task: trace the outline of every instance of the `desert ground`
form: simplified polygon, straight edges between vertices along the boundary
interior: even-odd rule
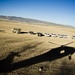
[[[62,26],[57,26],[49,25],[51,26],[40,24],[30,23],[22,22],[18,22],[6,20],[0,20],[0,75],[75,75],[75,52],[74,54],[75,48],[75,39],[72,39],[72,36],[75,35],[75,28],[73,28]],[[65,34],[67,35],[67,38],[51,37],[47,37],[45,36],[39,37],[36,35],[32,35],[28,33],[19,34],[13,33],[12,33],[11,29],[14,28],[21,28],[22,30],[22,32],[29,32],[29,31],[45,33]],[[65,50],[65,53],[60,53],[60,51],[64,52],[62,51]],[[71,56],[69,60],[69,55],[72,55],[72,58]],[[64,45],[63,47],[60,45]]]

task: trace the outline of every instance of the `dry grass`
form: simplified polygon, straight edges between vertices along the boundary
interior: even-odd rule
[[[28,23],[15,22],[5,21],[0,21],[0,30],[5,30],[5,32],[0,32],[0,60],[1,60],[7,57],[10,53],[11,52],[20,52],[20,57],[15,56],[13,62],[13,63],[21,61],[32,57],[40,55],[47,52],[53,48],[60,47],[58,46],[63,45],[65,44],[73,41],[74,42],[75,42],[75,40],[70,38],[72,37],[71,36],[75,34],[75,29],[66,27],[58,26],[47,26],[35,25],[31,24],[31,25]],[[39,63],[26,67],[21,68],[13,71],[9,73],[1,73],[1,75],[7,74],[8,75],[75,75],[74,69],[75,63],[75,54],[73,54],[72,60],[68,60],[67,56],[64,57],[60,59],[56,60],[49,62],[51,61],[46,61]],[[27,32],[27,31],[31,31],[38,32],[47,33],[66,34],[68,35],[68,38],[67,39],[61,38],[55,37],[57,38],[51,37],[44,37],[46,36],[41,37],[37,37],[37,35],[23,34],[15,34],[11,32],[12,27],[13,28],[17,28],[17,27],[22,29],[22,31]],[[75,47],[75,43],[72,43],[73,44],[69,44],[68,46]],[[40,68],[42,67],[42,71],[40,73],[39,68]],[[51,42],[55,43],[57,44],[48,43]],[[70,72],[70,73],[67,72],[71,71]],[[66,68],[65,66],[66,64]]]

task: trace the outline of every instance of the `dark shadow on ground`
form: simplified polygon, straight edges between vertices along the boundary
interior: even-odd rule
[[[5,32],[5,30],[0,30],[0,32]]]
[[[28,32],[20,32],[20,34],[28,34]]]
[[[8,57],[6,57],[6,58],[0,61],[0,72],[10,72],[17,69],[20,69],[20,68],[27,67],[27,66],[30,66],[34,64],[37,64],[37,63],[44,62],[44,61],[52,61],[67,56],[68,55],[71,56],[75,52],[75,48],[72,47],[68,47],[68,46],[61,46],[56,48],[51,49],[50,51],[47,52],[48,52],[38,56],[36,56],[22,61],[24,61],[16,62],[16,63],[12,63],[13,59],[12,59],[12,56],[14,56],[13,58],[15,57],[15,53],[8,55]],[[10,57],[11,59],[7,60]],[[62,52],[64,50],[64,52]],[[4,64],[6,64],[4,65]],[[16,55],[17,55],[17,54]],[[10,60],[11,60],[11,61]],[[10,61],[10,62],[9,61]]]

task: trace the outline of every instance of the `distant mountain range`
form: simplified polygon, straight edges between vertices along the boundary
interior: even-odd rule
[[[19,17],[13,16],[6,16],[0,15],[0,20],[4,20],[2,19],[7,20],[20,22],[23,22],[32,23],[40,25],[52,25],[59,26],[72,27],[70,26],[59,24],[49,22],[43,21],[32,19]]]

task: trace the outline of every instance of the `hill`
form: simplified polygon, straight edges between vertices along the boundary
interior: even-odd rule
[[[60,26],[71,27],[71,26],[59,24],[49,22],[43,21],[32,19],[19,17],[13,16],[4,16],[0,15],[0,19],[5,19],[11,21],[23,22],[30,23],[38,24],[43,25],[47,25],[50,26],[48,25]]]

